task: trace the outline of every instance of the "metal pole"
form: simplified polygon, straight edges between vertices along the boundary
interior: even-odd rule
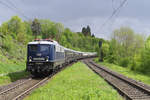
[[[103,58],[102,45],[102,41],[99,41],[99,45],[100,51],[99,50],[100,56],[99,61],[102,62],[103,62]]]

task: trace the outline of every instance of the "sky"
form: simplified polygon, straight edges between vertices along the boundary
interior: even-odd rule
[[[127,1],[117,12],[110,20],[106,21],[111,15],[114,10],[120,6],[120,4],[125,0],[0,0],[0,24],[10,19],[11,17],[16,15],[20,17],[24,20],[35,19],[33,18],[46,19],[50,19],[51,21],[63,23],[65,27],[69,27],[72,31],[77,32],[81,32],[82,28],[82,27],[86,27],[88,25],[90,26],[92,34],[93,34],[97,37],[101,38],[110,39],[112,34],[113,30],[117,29],[121,27],[129,27],[133,29],[136,33],[148,36],[149,34],[150,36],[150,15],[149,11],[150,7],[150,0],[127,0]]]

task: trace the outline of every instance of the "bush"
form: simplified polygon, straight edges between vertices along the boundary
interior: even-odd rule
[[[4,49],[9,52],[10,52],[13,47],[13,40],[11,36],[9,35],[7,35],[3,38],[2,43],[3,41],[2,48]]]
[[[120,58],[119,65],[124,67],[128,67],[128,66],[130,62],[129,58],[125,57],[127,58]]]

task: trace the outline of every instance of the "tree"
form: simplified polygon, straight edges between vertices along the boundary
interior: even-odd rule
[[[5,24],[2,24],[1,28],[1,32],[5,35],[11,35],[13,39],[17,40],[18,42],[25,43],[26,41],[25,26],[24,22],[22,22],[21,18],[20,18],[17,16],[13,16],[9,21],[4,23]]]
[[[34,21],[33,21],[31,26],[32,32],[35,37],[36,39],[39,34],[40,36],[41,31],[41,26],[38,20],[38,19],[35,18]]]
[[[13,34],[17,34],[16,35],[20,33],[24,33],[25,29],[24,28],[24,24],[21,19],[17,16],[15,16],[11,18],[8,22],[8,31]]]
[[[89,24],[86,29],[87,35],[90,36],[91,36],[91,30],[89,26]]]
[[[31,30],[32,21],[24,21],[25,30],[26,34],[27,34],[31,36],[32,36],[32,28]]]
[[[112,62],[120,65],[126,67],[130,65],[130,66],[134,67],[136,66],[132,66],[136,61],[135,62],[135,57],[140,56],[136,55],[141,52],[141,48],[142,48],[144,44],[144,40],[143,36],[139,35],[140,34],[135,34],[133,30],[131,28],[127,27],[122,27],[119,29],[114,30],[112,37],[112,40],[110,42],[110,46],[109,46],[110,48],[108,52],[109,52],[107,57],[106,57],[110,63],[111,62]]]
[[[84,26],[82,29],[82,32],[85,36],[86,34],[86,28]]]
[[[136,69],[143,72],[149,73],[150,71],[150,66],[149,68],[150,62],[150,36],[149,36],[146,41],[144,47],[144,48],[140,54],[141,57],[140,58],[139,64],[141,65],[137,66],[136,65]]]
[[[94,33],[93,35],[92,33],[92,37],[95,37]]]
[[[56,40],[59,42],[61,34],[64,32],[64,27],[61,23],[57,23],[55,24],[56,30]]]
[[[49,38],[53,39],[55,34],[53,31],[53,27],[55,26],[55,23],[50,21],[51,20],[40,20],[41,27],[41,31],[42,37],[43,39],[48,38]]]
[[[0,48],[2,45],[2,40],[4,37],[0,31]]]
[[[86,36],[91,36],[91,30],[88,24],[87,28],[83,27],[82,29],[82,33]]]

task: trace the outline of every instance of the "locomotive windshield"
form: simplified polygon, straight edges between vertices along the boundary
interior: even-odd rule
[[[34,52],[38,50],[38,46],[36,45],[29,45],[29,51],[34,51]]]
[[[40,52],[49,51],[49,46],[47,45],[40,45]]]
[[[39,45],[29,45],[29,51],[34,52],[38,52],[36,51],[41,52],[49,51],[49,45],[47,45],[43,44],[45,45],[41,44]]]

